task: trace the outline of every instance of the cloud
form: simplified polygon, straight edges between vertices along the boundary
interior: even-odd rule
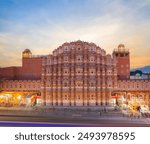
[[[18,20],[5,19],[5,20],[0,19],[0,22],[2,26],[0,30],[0,51],[3,55],[0,59],[0,66],[16,65],[21,65],[21,52],[26,48],[30,48],[33,54],[47,54],[52,53],[52,51],[60,45],[67,41],[67,42],[79,40],[93,42],[105,49],[108,53],[112,53],[113,49],[117,47],[118,44],[123,43],[126,45],[126,48],[130,49],[132,59],[131,67],[138,67],[138,61],[141,61],[140,66],[148,64],[150,53],[149,49],[150,47],[149,36],[150,38],[150,19],[144,19],[143,16],[146,12],[140,13],[141,8],[148,7],[150,3],[146,1],[142,1],[142,6],[140,0],[130,2],[131,6],[128,2],[122,1],[110,1],[108,0],[104,2],[97,0],[92,1],[88,0],[89,1],[83,1],[83,6],[79,5],[79,0],[78,3],[74,0],[74,6],[71,5],[69,8],[65,7],[59,10],[57,8],[53,11],[46,9],[41,9],[41,7],[37,13],[26,14],[26,17]],[[64,4],[69,6],[70,1],[66,0]],[[49,14],[52,12],[56,12],[56,14]],[[6,63],[2,63],[5,58]],[[140,22],[139,19],[143,19]]]

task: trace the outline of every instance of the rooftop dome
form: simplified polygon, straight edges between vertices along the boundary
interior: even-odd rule
[[[118,49],[125,48],[125,45],[123,44],[119,44],[118,47]]]
[[[23,58],[31,58],[32,56],[32,54],[30,50],[29,49],[25,49],[22,53]]]
[[[30,49],[26,49],[22,52],[25,53],[31,53]]]

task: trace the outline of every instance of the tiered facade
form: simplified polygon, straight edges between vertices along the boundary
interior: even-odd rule
[[[18,92],[18,96],[22,94],[28,98],[30,94],[37,95],[44,105],[51,106],[98,106],[115,105],[114,102],[121,101],[125,98],[129,103],[129,101],[133,102],[134,100],[139,101],[144,100],[145,104],[150,106],[150,79],[144,80],[138,80],[130,79],[130,54],[123,44],[120,44],[117,49],[114,50],[112,55],[108,55],[104,50],[92,43],[80,41],[65,43],[53,51],[53,54],[41,56],[34,56],[29,49],[24,50],[22,54],[22,67],[10,67],[0,68],[0,99],[2,99],[3,103],[8,103],[7,95],[16,95]]]
[[[107,105],[111,105],[111,92],[117,85],[117,77],[116,64],[115,59],[112,58],[111,55],[106,55],[106,52],[102,49],[94,44],[80,41],[76,41],[78,42],[65,43],[61,46],[55,50],[54,50],[52,55],[48,55],[47,57],[43,58],[42,70],[41,93],[43,101],[46,105],[61,106],[86,106]]]

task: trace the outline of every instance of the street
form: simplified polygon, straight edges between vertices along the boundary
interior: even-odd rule
[[[141,118],[141,119],[117,118],[94,118],[79,118],[81,117],[73,118],[56,118],[36,116],[15,116],[5,116],[1,115],[0,118],[0,126],[12,126],[31,127],[149,127],[150,125],[150,121],[146,119]]]

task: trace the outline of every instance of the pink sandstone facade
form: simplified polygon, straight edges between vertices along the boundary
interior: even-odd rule
[[[125,80],[130,78],[130,55],[129,50],[125,49],[125,46],[122,44],[121,43],[118,47],[118,49],[115,49],[113,52],[113,56],[116,60],[117,73],[118,79],[125,79]]]
[[[118,80],[118,85],[117,90],[128,91],[150,91],[150,80]]]
[[[106,105],[110,105],[111,96],[111,92],[117,85],[117,77],[116,64],[115,59],[110,56],[112,55],[107,55],[105,51],[99,47],[92,43],[82,42],[81,40],[76,42],[66,43],[61,46],[53,51],[53,55],[49,55],[43,59],[42,84],[42,96],[44,101],[49,105],[80,106],[87,106]]]
[[[29,49],[25,49],[22,54],[22,66],[20,67],[14,67],[16,66],[10,67],[0,68],[0,79],[3,80],[39,80],[41,79],[42,63],[42,57],[40,56],[33,56],[30,50]]]
[[[31,92],[29,91],[35,92],[39,92],[41,87],[41,81],[39,80],[4,80],[6,81],[2,81],[0,84],[0,89],[4,91],[9,91],[13,92],[14,90],[14,92],[18,91],[19,93],[19,91],[24,92]]]
[[[0,91],[22,92],[35,92],[40,93],[44,105],[55,106],[107,106],[112,105],[112,96],[118,92],[125,92],[125,91],[133,93],[136,92],[143,92],[146,96],[145,100],[149,102],[150,98],[150,80],[130,80],[130,54],[128,50],[126,50],[124,45],[120,44],[117,49],[115,49],[112,55],[106,54],[106,51],[93,43],[91,43],[80,41],[65,43],[54,50],[52,54],[47,55],[43,56],[33,56],[30,50],[26,49],[22,54],[22,67],[14,67],[0,68]]]

